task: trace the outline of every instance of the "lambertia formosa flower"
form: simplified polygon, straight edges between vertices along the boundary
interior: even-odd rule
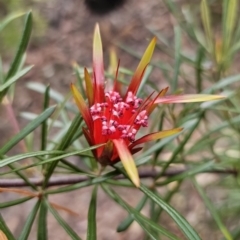
[[[182,128],[176,128],[169,130],[151,133],[136,140],[137,133],[141,127],[147,128],[148,124],[148,120],[149,116],[156,106],[161,103],[171,103],[198,102],[210,100],[219,99],[221,96],[207,95],[185,95],[165,96],[168,88],[163,89],[157,94],[152,94],[146,99],[138,98],[136,95],[146,68],[149,63],[153,53],[157,38],[153,38],[146,50],[132,78],[125,95],[120,95],[120,84],[117,80],[117,76],[118,68],[116,71],[116,75],[112,90],[108,92],[104,90],[105,81],[103,63],[102,44],[99,27],[97,24],[94,31],[93,48],[93,76],[91,77],[86,68],[84,74],[88,104],[86,102],[75,86],[71,83],[71,88],[75,101],[86,124],[86,128],[83,128],[83,132],[90,146],[101,144],[106,144],[92,151],[96,160],[104,166],[108,165],[112,165],[121,160],[122,163],[129,177],[138,188],[140,184],[138,173],[132,154],[142,150],[138,145],[146,142],[163,138],[180,132]]]

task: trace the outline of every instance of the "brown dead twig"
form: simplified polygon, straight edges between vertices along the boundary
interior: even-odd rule
[[[64,177],[66,176],[63,176],[59,177],[53,177],[49,180],[48,185],[48,187],[54,186],[69,185],[78,183],[86,181],[90,179],[92,179],[91,178],[84,176],[72,176]],[[20,179],[10,179],[6,178],[4,179],[0,179],[0,187],[6,188],[17,187],[27,187],[28,185],[24,180]],[[238,171],[233,169],[229,169],[227,170],[208,170],[200,173],[224,174],[228,174],[236,176],[238,175]],[[146,178],[155,178],[160,175],[159,174],[158,172],[154,171],[144,170],[146,171],[141,171],[139,172],[139,176],[141,179]],[[176,169],[178,170],[173,170],[165,172],[162,176],[163,177],[171,177],[176,176],[184,173],[188,170],[180,169],[182,170]],[[41,178],[29,178],[29,180],[33,185],[38,186],[42,186],[44,180]],[[121,175],[114,177],[114,180],[118,180],[125,179],[124,175]]]

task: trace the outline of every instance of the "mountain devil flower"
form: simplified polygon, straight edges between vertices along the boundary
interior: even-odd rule
[[[156,42],[156,38],[153,38],[146,50],[136,70],[128,87],[125,95],[121,95],[119,91],[120,84],[117,80],[118,68],[117,68],[115,80],[111,91],[105,91],[105,81],[103,63],[102,43],[98,24],[96,25],[94,33],[93,46],[93,74],[92,78],[85,67],[84,75],[86,86],[86,93],[88,105],[73,83],[71,88],[75,101],[86,124],[86,128],[83,128],[83,132],[87,141],[91,146],[99,144],[106,144],[94,150],[93,153],[97,161],[104,166],[114,164],[120,160],[133,183],[138,187],[140,183],[137,169],[132,155],[143,148],[137,146],[146,142],[163,138],[180,132],[182,128],[177,128],[148,134],[138,139],[137,134],[140,128],[147,128],[150,114],[158,104],[192,102],[197,102],[217,99],[221,96],[207,95],[187,95],[165,96],[168,88],[163,89],[157,94],[151,94],[147,99],[141,99],[136,95],[146,68],[151,59]]]

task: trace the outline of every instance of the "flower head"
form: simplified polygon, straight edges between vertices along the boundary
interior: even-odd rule
[[[141,99],[136,95],[146,68],[151,59],[156,42],[156,38],[153,38],[146,50],[136,70],[128,87],[126,94],[123,96],[118,92],[119,84],[116,79],[111,91],[104,91],[104,74],[103,61],[102,44],[98,25],[96,25],[94,33],[93,48],[93,76],[92,79],[86,68],[85,73],[86,93],[88,101],[88,106],[82,96],[73,84],[71,86],[72,92],[77,105],[85,121],[87,128],[83,128],[84,135],[90,145],[95,145],[105,143],[105,145],[98,148],[93,151],[95,158],[103,165],[111,165],[121,160],[124,167],[130,178],[137,187],[140,183],[137,170],[133,159],[132,154],[137,152],[142,149],[136,146],[143,143],[172,135],[181,131],[181,128],[177,128],[148,134],[138,140],[136,136],[140,128],[144,128],[148,127],[148,122],[150,114],[159,103],[190,102],[203,101],[216,99],[218,96],[206,95],[187,95],[165,96],[168,89],[167,87],[154,96],[152,94],[146,99]]]

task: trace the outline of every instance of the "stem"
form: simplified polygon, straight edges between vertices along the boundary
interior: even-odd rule
[[[67,176],[63,177],[52,177],[49,181],[46,187],[65,185],[69,185],[78,183],[86,181],[90,179],[89,177],[83,176]],[[0,179],[0,187],[25,187],[30,185],[21,179],[9,179],[5,178],[7,179]],[[227,174],[236,176],[238,175],[238,171],[234,169],[227,169],[225,170],[207,170],[201,173],[222,174]],[[139,176],[141,179],[148,178],[156,178],[159,174],[159,172],[149,171],[146,170],[144,171],[139,172]],[[170,177],[178,175],[183,173],[189,169],[184,170],[180,169],[182,170],[169,170],[162,174],[163,177]],[[44,181],[42,178],[36,178],[29,178],[28,180],[33,184],[36,186],[42,186],[42,185]],[[126,179],[126,177],[122,175],[120,175],[113,178],[117,180]]]

